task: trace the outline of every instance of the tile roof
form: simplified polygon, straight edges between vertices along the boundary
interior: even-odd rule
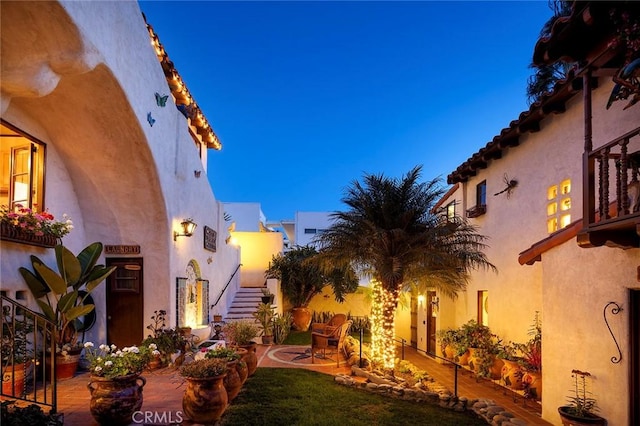
[[[192,127],[208,148],[212,148],[218,150],[222,148],[221,143],[188,89],[186,85],[159,40],[151,25],[147,23],[147,28],[149,32],[151,43],[155,50],[163,70],[173,97],[178,108],[185,116]]]

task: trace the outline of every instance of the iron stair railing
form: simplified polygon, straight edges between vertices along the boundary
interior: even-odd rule
[[[210,309],[213,309],[219,302],[225,292],[242,265],[243,264],[239,264],[236,268],[232,274],[224,287],[217,298],[214,304],[211,305]]]

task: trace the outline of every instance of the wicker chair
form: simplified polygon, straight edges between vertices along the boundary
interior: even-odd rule
[[[312,332],[315,332],[325,334],[329,334],[347,321],[347,316],[344,314],[334,314],[327,323],[312,323],[311,328]]]
[[[335,348],[337,367],[339,367],[341,354],[340,352],[344,350],[343,346],[346,337],[349,333],[353,320],[348,320],[338,327],[325,334],[324,333],[312,332],[311,354],[312,362],[313,364],[315,361],[315,356],[316,352],[321,352],[323,358],[327,358],[327,349],[331,349],[331,354]]]

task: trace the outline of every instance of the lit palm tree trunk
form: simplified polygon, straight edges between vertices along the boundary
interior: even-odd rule
[[[372,322],[371,339],[371,356],[373,362],[381,364],[385,371],[391,371],[394,369],[395,357],[395,312],[398,301],[398,291],[387,291],[379,281],[375,280],[372,283],[373,297],[371,313]]]

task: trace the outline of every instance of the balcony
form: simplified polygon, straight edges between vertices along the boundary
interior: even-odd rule
[[[578,244],[583,247],[607,246],[625,248],[640,248],[640,184],[639,179],[640,157],[640,127],[612,141],[589,152],[585,152],[583,158],[583,181],[584,189],[583,212],[583,227],[577,237]]]

